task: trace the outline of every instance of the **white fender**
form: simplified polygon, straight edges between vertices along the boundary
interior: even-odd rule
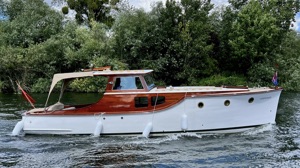
[[[19,135],[22,130],[23,130],[24,126],[24,121],[22,120],[18,122],[15,126],[12,132],[12,135],[15,136]]]
[[[187,115],[185,114],[183,114],[181,120],[181,129],[185,131],[186,130],[188,129],[188,122]]]
[[[143,132],[143,136],[147,138],[148,138],[150,133],[152,129],[152,122],[149,122],[145,128]]]
[[[101,120],[97,122],[94,132],[94,136],[96,137],[100,136],[102,130],[103,124],[102,126],[102,121]]]

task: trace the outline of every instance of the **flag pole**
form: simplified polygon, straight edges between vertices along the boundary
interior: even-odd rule
[[[30,103],[33,108],[35,108],[35,107],[31,100],[33,98],[29,98],[29,96],[23,89],[20,85],[20,84],[17,80],[16,83],[18,87],[21,91],[24,96],[25,96],[26,100]]]

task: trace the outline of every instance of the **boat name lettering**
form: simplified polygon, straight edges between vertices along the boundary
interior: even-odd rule
[[[270,95],[269,97],[265,97],[259,98],[262,100],[267,99],[271,99]]]

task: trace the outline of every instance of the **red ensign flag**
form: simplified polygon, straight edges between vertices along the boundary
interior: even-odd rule
[[[31,104],[31,107],[32,105],[34,109],[35,108],[34,105],[35,101],[36,102],[29,94],[25,92],[18,82],[16,82],[18,87],[21,92],[23,97]]]

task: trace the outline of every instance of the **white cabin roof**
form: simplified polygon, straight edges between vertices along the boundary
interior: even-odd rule
[[[114,75],[140,75],[150,73],[154,70],[117,70],[113,71],[109,70],[105,70],[103,71],[93,71],[93,74],[94,76],[99,75],[105,76]]]
[[[102,76],[122,75],[141,75],[149,73],[150,73],[154,70],[119,70],[113,71],[109,70],[106,70],[102,71],[97,71],[79,72],[65,73],[61,73],[55,74],[52,80],[52,83],[50,89],[50,93],[58,81],[65,79],[77,78],[81,77]]]
[[[52,91],[54,87],[60,80],[67,79],[78,78],[83,77],[102,76],[108,76],[129,75],[141,75],[149,73],[150,73],[154,70],[112,70],[105,70],[101,71],[94,71],[80,72],[64,73],[60,73],[54,74],[48,95],[48,97],[47,102]]]

